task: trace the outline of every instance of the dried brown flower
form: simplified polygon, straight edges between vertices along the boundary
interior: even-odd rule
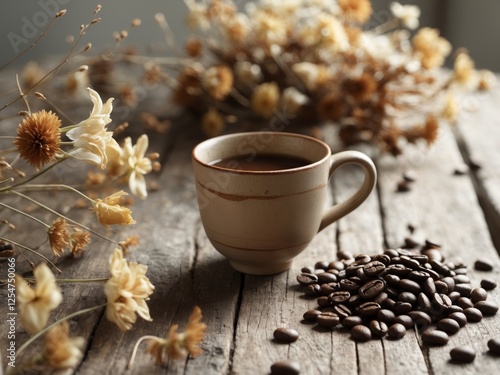
[[[322,97],[317,106],[318,113],[322,119],[332,121],[336,121],[342,116],[343,112],[343,105],[342,101],[338,97],[338,96],[332,93],[329,93]]]
[[[434,116],[431,115],[427,116],[424,128],[424,132],[423,137],[427,142],[430,145],[436,141],[438,137],[439,124],[438,119]]]
[[[37,169],[55,160],[57,154],[61,151],[60,146],[61,138],[60,131],[61,121],[56,114],[50,111],[41,110],[24,118],[17,130],[17,136],[14,143],[21,157],[27,161]]]
[[[191,38],[187,40],[185,47],[188,56],[193,57],[199,57],[201,54],[203,47],[202,43],[201,42],[198,38]]]
[[[56,218],[52,223],[48,231],[49,241],[52,250],[56,256],[61,256],[61,255],[69,245],[68,228],[66,222],[63,218]]]
[[[351,78],[344,81],[342,85],[343,91],[347,94],[351,96],[357,101],[365,101],[371,98],[371,96],[377,92],[378,85],[375,79],[371,74],[367,73],[363,73],[362,75],[356,78]]]
[[[122,250],[124,255],[127,255],[130,247],[134,247],[138,245],[139,241],[139,237],[137,236],[128,236],[124,241],[120,241],[119,244]]]
[[[136,223],[131,216],[131,210],[119,204],[124,196],[129,195],[123,191],[119,191],[107,197],[103,200],[99,199],[95,199],[93,209],[100,223],[105,226],[114,225],[128,225]]]
[[[84,251],[87,247],[91,241],[90,233],[85,230],[82,230],[76,227],[73,232],[69,236],[70,250],[74,257],[80,257]]]
[[[82,349],[84,345],[85,341],[83,337],[69,337],[69,325],[66,320],[50,329],[44,336],[43,357],[50,368],[58,369],[75,368],[83,357]]]
[[[195,102],[202,92],[201,87],[201,83],[199,71],[192,67],[185,67],[181,72],[177,80],[177,86],[173,93],[173,100],[176,104],[189,107],[191,105]]]
[[[338,4],[343,14],[346,18],[355,22],[362,23],[366,22],[370,17],[372,13],[372,6],[370,0],[338,0]]]
[[[220,65],[216,66],[213,66],[207,69],[204,75],[203,80],[203,84],[205,88],[212,97],[217,100],[221,100],[225,98],[230,92],[233,86],[234,77],[231,69],[226,65]]]
[[[203,132],[209,137],[214,137],[221,134],[224,129],[225,124],[224,123],[224,118],[216,109],[212,107],[203,115],[201,121]]]
[[[253,110],[259,115],[265,118],[271,118],[279,102],[280,98],[280,94],[278,85],[274,82],[270,82],[268,83],[263,83],[259,85],[254,89],[251,100],[251,105]]]

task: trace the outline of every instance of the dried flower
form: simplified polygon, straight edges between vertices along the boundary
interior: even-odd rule
[[[177,79],[177,86],[174,90],[173,95],[173,100],[176,104],[184,106],[190,106],[195,102],[202,92],[201,89],[201,83],[200,74],[198,70],[193,67],[185,67],[181,72]]]
[[[376,81],[372,75],[368,73],[363,73],[362,75],[356,78],[352,78],[348,79],[342,84],[343,92],[352,96],[355,100],[360,101],[365,101],[369,99],[376,91],[377,93],[378,86]]]
[[[233,75],[231,70],[228,66],[224,65],[219,65],[217,66],[213,66],[206,70],[203,80],[203,84],[206,89],[211,96],[215,99],[219,100],[223,99],[228,95],[231,90],[233,86]]]
[[[291,25],[288,24],[284,19],[279,17],[274,14],[267,12],[258,10],[252,14],[253,30],[253,34],[260,44],[268,48],[274,44],[281,45],[286,43]]]
[[[478,71],[479,80],[478,87],[479,90],[488,90],[492,88],[496,83],[497,79],[495,74],[492,72],[488,70],[482,70]]]
[[[441,115],[444,119],[450,123],[455,123],[456,121],[459,109],[459,105],[456,97],[452,92],[448,92],[445,99],[445,104]]]
[[[86,161],[98,165],[102,170],[106,167],[110,159],[113,160],[120,158],[121,150],[116,140],[112,137],[113,133],[106,130],[106,125],[111,122],[110,116],[112,109],[112,104],[113,98],[108,99],[104,105],[98,93],[92,89],[88,88],[93,105],[93,108],[89,118],[79,123],[72,129],[67,132],[67,136],[74,141],[74,149],[68,153],[78,159]]]
[[[474,63],[470,57],[467,53],[460,53],[456,58],[454,62],[454,79],[457,83],[465,85],[471,82],[474,76],[475,71],[474,67]]]
[[[280,99],[280,95],[278,85],[274,82],[269,83],[263,83],[259,85],[254,89],[251,100],[252,109],[258,114],[265,118],[271,118],[278,104]]]
[[[285,114],[296,115],[303,106],[309,102],[309,98],[303,94],[294,87],[289,87],[284,89],[282,95],[282,101]]]
[[[55,160],[57,154],[61,152],[60,145],[61,140],[60,131],[61,121],[55,113],[42,110],[25,117],[18,127],[16,136],[14,143],[21,157],[37,169]]]
[[[363,23],[367,21],[370,17],[372,13],[372,8],[370,0],[338,0],[338,4],[343,14],[346,18],[354,21],[359,23]]]
[[[128,195],[125,191],[119,191],[107,197],[103,200],[97,199],[94,201],[94,205],[93,209],[96,214],[98,220],[101,224],[105,226],[114,225],[128,225],[137,223],[133,219],[131,215],[131,210],[125,207],[119,205],[122,197]]]
[[[41,263],[34,269],[33,273],[36,280],[35,288],[31,288],[26,281],[20,276],[16,274],[16,286],[17,308],[19,312],[21,322],[28,333],[34,334],[40,331],[46,324],[48,320],[50,312],[58,306],[62,300],[62,295],[53,274],[45,263]]]
[[[79,257],[87,247],[90,242],[91,242],[90,233],[85,230],[82,230],[76,227],[73,232],[69,236],[70,250],[74,257]]]
[[[188,56],[193,57],[199,57],[201,54],[203,46],[199,39],[195,38],[191,38],[187,40],[185,47]]]
[[[189,13],[187,18],[187,22],[188,27],[195,29],[206,30],[210,29],[210,23],[208,19],[207,6],[203,4],[192,1],[186,3],[189,5]]]
[[[222,133],[224,129],[225,123],[224,125],[224,120],[220,113],[216,109],[212,107],[203,115],[201,120],[202,128],[205,134],[210,137],[214,137]]]
[[[52,250],[56,256],[60,256],[69,245],[69,239],[66,221],[62,218],[56,218],[52,223],[48,231],[49,241]]]
[[[85,343],[84,337],[69,337],[69,326],[66,320],[48,330],[44,337],[43,356],[48,366],[57,369],[75,368],[79,363],[83,356],[82,349]]]
[[[404,27],[414,30],[419,26],[419,19],[421,12],[419,7],[414,5],[403,5],[397,2],[390,3],[390,9],[395,18],[397,18]]]
[[[451,44],[445,39],[439,36],[439,30],[426,27],[419,30],[413,39],[413,46],[414,50],[420,58],[423,66],[427,69],[436,68],[442,66],[445,58],[451,51]]]
[[[237,61],[234,66],[235,75],[238,82],[244,85],[252,87],[256,84],[262,81],[263,77],[262,71],[259,65],[250,63],[249,61]]]
[[[133,262],[127,263],[123,256],[123,250],[116,248],[110,258],[110,268],[111,278],[105,283],[105,292],[107,299],[106,316],[108,320],[115,323],[123,332],[131,329],[137,318],[136,314],[148,321],[152,321],[146,302],[154,291],[154,287],[146,275],[147,270],[147,266]]]
[[[149,143],[148,136],[144,134],[137,139],[136,145],[132,146],[132,142],[130,137],[126,137],[122,151],[122,159],[123,167],[128,178],[129,187],[132,193],[144,200],[147,196],[146,182],[143,175],[144,175],[152,171],[152,164],[150,159],[144,156],[147,150]]]
[[[130,247],[132,247],[137,246],[139,242],[139,238],[136,236],[128,236],[124,241],[120,241],[119,244],[122,250],[124,255],[127,255]]]

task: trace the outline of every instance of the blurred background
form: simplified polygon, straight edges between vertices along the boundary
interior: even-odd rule
[[[113,32],[130,28],[130,21],[135,18],[142,19],[142,25],[131,32],[125,43],[139,45],[142,53],[154,50],[158,45],[164,45],[164,36],[154,20],[154,15],[159,12],[164,14],[180,45],[185,39],[188,32],[184,23],[187,12],[187,8],[183,0],[149,0],[145,1],[129,0],[25,0],[5,1],[1,1],[0,43],[0,66],[8,61],[36,39],[36,35],[51,21],[49,16],[62,9],[67,9],[67,13],[54,27],[38,46],[21,58],[17,64],[22,64],[31,59],[38,59],[51,54],[61,54],[68,50],[66,39],[67,34],[77,35],[80,24],[89,22],[97,4],[102,4],[103,8],[99,15],[103,20],[89,31],[85,41],[92,41],[94,53],[105,50],[114,44]],[[439,28],[442,35],[450,41],[455,49],[461,47],[467,48],[479,69],[489,69],[500,73],[500,51],[498,39],[500,35],[500,23],[498,19],[500,12],[500,1],[496,0],[473,1],[469,0],[413,0],[400,3],[419,5],[422,11],[421,25]],[[389,14],[388,6],[393,1],[381,0],[373,0],[374,13],[372,23],[378,24],[386,20]],[[236,0],[241,8],[248,0]]]

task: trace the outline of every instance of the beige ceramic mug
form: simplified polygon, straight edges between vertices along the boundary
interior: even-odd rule
[[[220,136],[202,142],[194,148],[192,155],[198,202],[202,223],[209,239],[215,248],[228,259],[235,270],[254,275],[269,275],[284,271],[289,268],[294,257],[304,250],[318,232],[356,208],[368,197],[375,185],[377,176],[374,164],[366,155],[356,151],[345,151],[333,155],[327,144],[314,138],[290,133],[266,132],[248,132]],[[329,181],[333,173],[340,167],[350,163],[358,164],[364,171],[365,177],[360,189],[348,199],[325,210],[325,204]],[[287,162],[289,157],[293,162],[300,157],[299,164],[286,164],[288,168],[265,170],[258,160],[275,160]]]

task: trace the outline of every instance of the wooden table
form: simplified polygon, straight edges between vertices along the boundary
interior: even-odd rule
[[[386,339],[357,344],[344,329],[325,330],[301,322],[303,312],[316,306],[316,300],[305,298],[295,279],[303,266],[313,266],[317,260],[335,260],[337,251],[377,253],[388,247],[400,247],[408,233],[407,224],[412,223],[428,239],[441,244],[448,259],[462,258],[466,263],[474,286],[485,276],[500,281],[500,260],[496,248],[500,248],[500,108],[500,88],[493,92],[472,95],[463,102],[470,107],[477,103],[477,111],[463,111],[455,128],[445,127],[433,148],[416,147],[398,159],[372,154],[379,172],[378,187],[360,208],[319,234],[311,245],[297,258],[288,272],[268,277],[249,276],[234,271],[226,260],[210,244],[201,225],[196,202],[190,151],[201,139],[179,129],[166,137],[154,136],[153,148],[162,152],[163,171],[152,178],[161,188],[146,200],[132,206],[137,224],[109,235],[118,238],[134,234],[140,235],[140,244],[129,257],[149,266],[148,275],[156,288],[149,304],[153,323],[139,319],[131,331],[123,333],[105,318],[103,309],[71,320],[71,333],[86,338],[85,356],[77,369],[64,372],[84,375],[117,374],[268,374],[272,362],[293,358],[301,363],[302,374],[500,374],[500,359],[488,354],[486,342],[493,337],[500,337],[500,314],[466,326],[443,347],[421,346],[414,330],[410,330],[403,340],[393,341]],[[145,334],[163,336],[171,324],[179,323],[182,329],[195,304],[201,307],[208,328],[202,345],[203,353],[198,358],[173,361],[167,369],[155,366],[152,358],[145,354],[141,346],[133,369],[125,369],[130,354],[137,339]],[[84,259],[60,258],[57,263],[64,271],[63,278],[107,277],[108,259],[113,246],[95,239]],[[89,284],[61,284],[65,302],[51,316],[51,321],[78,310],[105,302],[102,283]],[[336,174],[332,183],[332,200],[343,200],[359,186],[362,175],[358,169],[345,167]],[[472,345],[478,353],[472,365],[449,364],[449,349],[462,344]],[[281,326],[294,327],[301,335],[294,344],[276,344],[272,339],[274,329]],[[73,202],[55,200],[56,207],[91,226],[92,216],[73,207]],[[417,178],[408,192],[396,192],[396,184],[407,169],[415,170]],[[464,161],[479,163],[482,167],[460,176],[453,174],[455,167]],[[476,272],[472,265],[477,258],[492,259],[494,272]],[[29,244],[40,243],[33,235],[34,225],[17,229]],[[7,325],[2,318],[0,347],[4,364]],[[1,288],[0,316],[6,317],[5,288]],[[18,326],[17,339],[19,347],[29,336]],[[27,271],[27,263],[18,257],[18,272]],[[38,341],[22,358],[32,355],[41,347]],[[324,127],[326,140],[333,138],[334,128]],[[490,298],[500,303],[499,288],[490,293]],[[0,263],[0,270],[4,279],[5,263]]]

